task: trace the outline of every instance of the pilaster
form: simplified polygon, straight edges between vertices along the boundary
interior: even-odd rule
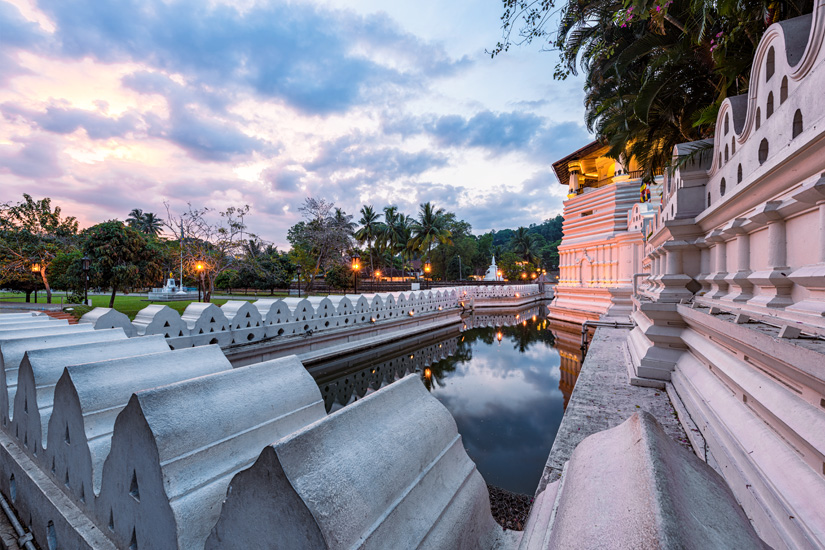
[[[725,277],[730,290],[721,300],[736,303],[743,303],[753,298],[753,283],[747,278],[753,273],[750,269],[750,237],[748,231],[749,220],[742,218],[736,218],[723,231],[723,237],[735,237],[736,243],[736,271],[730,273]]]
[[[810,293],[807,298],[788,307],[787,309],[794,312],[813,315],[818,319],[825,317],[825,173],[813,185],[804,189],[793,197],[799,202],[812,203],[817,206],[818,225],[817,240],[814,259],[817,263],[806,265],[796,269],[788,275],[788,278],[796,284],[804,288]]]
[[[791,270],[787,263],[786,223],[779,210],[782,201],[770,201],[759,209],[751,218],[753,222],[768,225],[768,264],[767,269],[754,272],[747,279],[758,289],[758,293],[746,303],[756,306],[775,308],[783,308],[793,304],[790,293],[793,282],[787,277]]]
[[[722,231],[717,229],[712,232],[705,240],[714,244],[712,251],[714,252],[711,269],[713,270],[707,279],[710,283],[710,290],[704,297],[718,299],[727,294],[728,284],[726,280],[727,272],[726,240]]]

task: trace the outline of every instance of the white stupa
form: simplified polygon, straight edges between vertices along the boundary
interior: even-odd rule
[[[497,274],[498,270],[495,259],[493,255],[491,264],[486,272],[483,280],[488,281],[495,281],[499,279]]]

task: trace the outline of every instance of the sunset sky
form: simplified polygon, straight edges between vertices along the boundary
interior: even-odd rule
[[[21,200],[24,191],[38,198],[47,196],[86,226],[108,219],[123,219],[136,207],[165,217],[164,200],[177,213],[191,206],[220,209],[249,203],[248,226],[265,240],[284,247],[287,229],[301,218],[297,209],[307,196],[330,199],[357,219],[360,206],[394,204],[411,215],[428,200],[470,222],[475,233],[537,223],[560,212],[565,188],[557,184],[550,163],[589,142],[583,123],[582,80],[552,81],[557,55],[535,45],[516,48],[493,60],[486,52],[501,38],[499,0],[336,0],[327,2],[293,1],[121,0],[0,0],[0,202]]]

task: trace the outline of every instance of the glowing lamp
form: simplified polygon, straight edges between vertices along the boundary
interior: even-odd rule
[[[354,270],[359,270],[360,268],[360,262],[359,264],[360,257],[357,252],[354,252],[352,256],[351,257],[351,268]]]
[[[198,261],[195,266],[196,271],[201,272],[205,269],[205,266],[203,262],[199,261]]]
[[[424,270],[426,273],[430,273],[431,271],[431,263],[429,259],[428,258],[425,262],[424,266]]]
[[[428,368],[427,367],[424,371],[424,373],[425,377],[429,379],[431,376],[431,370]]]
[[[33,263],[31,267],[31,271],[34,273],[38,273],[41,271],[41,267],[39,263]]]
[[[501,332],[497,332],[496,337],[499,342],[501,342],[503,337],[503,334]]]

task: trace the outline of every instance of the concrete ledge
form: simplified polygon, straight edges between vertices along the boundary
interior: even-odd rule
[[[90,323],[96,330],[110,328],[122,328],[127,336],[130,337],[137,335],[137,330],[126,315],[114,309],[108,308],[97,307],[82,316],[78,323],[80,325]]]
[[[22,449],[45,468],[45,445],[49,420],[53,411],[55,386],[66,366],[169,351],[167,343],[160,335],[139,339],[127,339],[81,344],[52,349],[40,349],[27,351],[21,363],[18,379],[18,389],[14,398],[14,412],[10,432],[17,440]]]
[[[561,485],[555,497],[555,509],[548,518],[546,502],[537,511],[547,523],[549,536],[542,537],[542,529],[534,525],[522,541],[520,550],[617,548],[769,548],[757,535],[722,477],[691,453],[681,448],[667,436],[651,414],[640,411],[619,426],[588,437],[578,445],[564,471]]]
[[[111,446],[111,436],[117,415],[126,405],[134,392],[231,369],[231,365],[216,345],[124,358],[67,367],[55,386],[54,409],[49,422],[46,460],[51,462],[50,472],[61,488],[88,509],[93,509],[94,496],[99,494],[102,480],[102,468]]]
[[[492,519],[486,485],[465,452],[451,415],[425,388],[417,376],[409,376],[264,449],[254,465],[233,478],[219,519],[207,542],[206,549],[265,548],[345,548],[384,549],[396,547],[469,550],[496,548],[501,542],[501,530]]]
[[[230,481],[237,472],[250,466],[267,445],[325,416],[320,390],[295,356],[205,376],[135,393],[115,423],[111,449],[104,466],[102,490],[96,504],[98,525],[111,525],[112,538],[122,547],[170,549],[202,548],[218,517]]]
[[[89,325],[79,332],[37,336],[31,336],[19,338],[0,339],[0,411],[3,429],[7,430],[11,419],[11,407],[13,403],[17,385],[18,370],[25,353],[30,350],[59,348],[71,345],[94,342],[100,342],[127,339],[122,329],[105,329],[95,332]]]

